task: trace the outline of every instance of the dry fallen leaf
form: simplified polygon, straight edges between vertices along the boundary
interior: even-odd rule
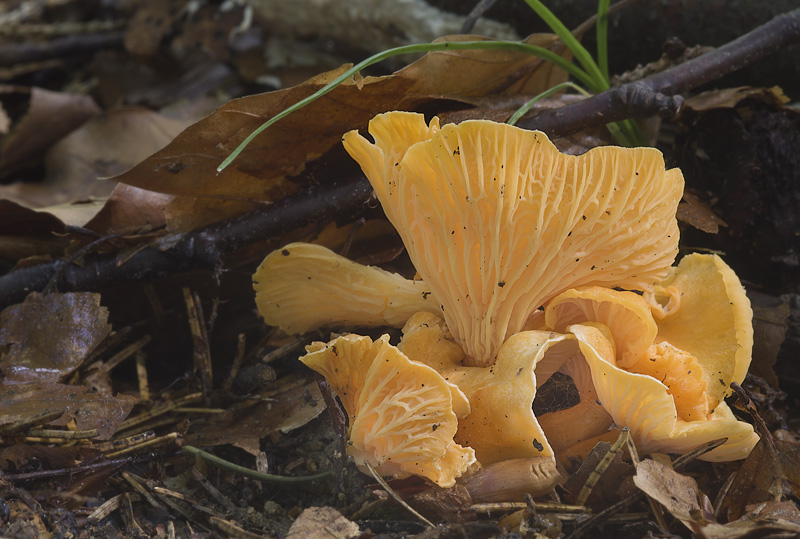
[[[4,178],[22,168],[36,163],[51,145],[78,127],[91,117],[99,113],[100,109],[89,96],[55,92],[43,89],[0,85],[0,108],[7,116],[11,123],[8,132],[0,141],[0,177]]]
[[[682,108],[682,112],[694,111],[698,112],[721,108],[733,108],[744,99],[752,98],[778,106],[783,105],[789,101],[788,97],[784,95],[782,89],[777,86],[770,88],[742,86],[744,87],[717,89],[698,94],[687,99]]]
[[[746,507],[752,504],[766,502],[780,499],[783,489],[781,464],[767,447],[768,441],[763,437],[755,447],[739,469],[720,507],[718,515],[729,520],[736,520],[746,514]]]
[[[354,539],[362,534],[358,525],[347,519],[340,513],[331,507],[311,507],[304,510],[292,525],[285,539]]]
[[[51,425],[64,425],[74,420],[78,430],[86,430],[97,429],[99,439],[103,440],[111,437],[136,403],[138,399],[127,395],[105,396],[89,393],[86,387],[49,383],[29,383],[31,384],[0,385],[0,401],[3,405],[0,415],[0,425],[10,424],[52,411],[65,411],[60,418],[49,423]]]
[[[285,433],[305,425],[325,410],[325,403],[316,382],[287,377],[260,391],[262,397],[276,402],[246,401],[247,407],[233,407],[223,414],[217,415],[205,422],[194,422],[192,431],[185,440],[188,445],[212,446],[230,444],[237,446],[254,455],[259,455],[261,438],[277,431]]]
[[[791,312],[788,304],[783,299],[749,290],[747,295],[751,300],[753,311],[753,320],[754,340],[753,359],[750,368],[750,372],[765,379],[774,388],[780,387],[778,378],[774,371],[776,361],[787,333],[787,321]]]
[[[42,295],[33,291],[22,303],[10,306],[0,312],[0,344],[7,347],[0,359],[0,366],[7,382],[55,382],[70,374],[111,331],[111,326],[107,323],[108,313],[106,308],[100,306],[100,294],[86,292]]]
[[[565,73],[553,65],[520,53],[495,50],[432,52],[416,62],[392,75],[345,83],[309,105],[285,118],[256,138],[230,167],[218,174],[215,169],[245,138],[269,118],[311,94],[343,72],[345,67],[319,75],[293,88],[232,100],[204,119],[187,128],[165,148],[116,178],[121,183],[165,194],[233,201],[261,202],[278,200],[297,190],[297,186],[287,179],[303,171],[307,162],[320,156],[339,142],[343,132],[364,127],[375,114],[391,110],[407,110],[435,100],[485,95],[494,92],[534,94],[566,79]],[[554,35],[533,35],[528,42],[546,47],[555,41]],[[451,40],[465,40],[465,36],[454,36]]]
[[[683,199],[679,204],[676,217],[680,221],[688,224],[702,231],[710,234],[714,234],[718,233],[720,225],[725,227],[728,225],[712,211],[708,204],[689,191],[684,191]]]
[[[636,467],[636,474],[633,478],[635,485],[649,496],[664,506],[672,515],[680,520],[691,530],[695,519],[691,514],[710,508],[711,504],[707,497],[699,490],[696,482],[693,478],[680,474],[668,466],[651,459],[647,459],[638,463]]]
[[[49,213],[35,211],[8,200],[0,200],[0,259],[12,264],[23,258],[38,255],[45,255],[60,256],[69,242],[63,236],[65,230],[64,223]]]

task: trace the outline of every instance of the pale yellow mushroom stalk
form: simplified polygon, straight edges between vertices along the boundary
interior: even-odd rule
[[[411,280],[376,267],[361,265],[337,254],[322,246],[305,243],[293,243],[268,254],[253,276],[258,309],[269,325],[276,326],[291,334],[305,332],[332,325],[343,327],[370,326],[387,326],[402,327],[410,316],[419,311],[442,312],[424,281]]]
[[[529,315],[555,295],[572,287],[595,285],[645,290],[665,276],[677,252],[678,230],[675,213],[684,186],[679,169],[665,170],[662,154],[653,148],[598,147],[578,157],[561,154],[544,134],[488,121],[471,121],[439,128],[436,118],[427,126],[421,114],[394,112],[376,116],[370,123],[373,144],[353,130],[342,138],[346,149],[365,171],[386,213],[401,236],[414,265],[440,303],[448,328],[466,353],[465,363],[476,366],[492,365],[504,341],[523,328]]]

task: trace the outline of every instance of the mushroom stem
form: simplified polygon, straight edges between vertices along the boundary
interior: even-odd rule
[[[481,503],[519,501],[523,500],[526,494],[536,497],[547,493],[562,479],[557,470],[555,460],[550,457],[532,457],[534,458],[516,459],[497,462],[463,478],[459,481],[468,491],[474,503]]]

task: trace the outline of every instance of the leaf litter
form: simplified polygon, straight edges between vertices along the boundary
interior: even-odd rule
[[[168,527],[244,536],[254,529],[268,535],[359,536],[365,529],[395,535],[490,537],[505,529],[526,537],[575,535],[582,523],[619,503],[625,507],[603,518],[605,530],[654,529],[652,506],[629,499],[643,491],[659,504],[670,533],[722,538],[798,533],[800,521],[796,503],[800,471],[794,425],[777,397],[769,395],[771,361],[781,365],[780,342],[765,353],[764,385],[753,378],[745,385],[771,426],[781,417],[788,429],[760,444],[741,465],[694,464],[678,472],[663,454],[633,462],[624,449],[615,454],[585,499],[573,506],[612,444],[601,440],[585,460],[573,461],[565,483],[549,498],[493,504],[472,504],[467,491],[438,489],[412,479],[379,486],[344,463],[343,436],[315,381],[296,368],[297,351],[286,352],[287,337],[265,328],[255,316],[246,283],[254,259],[291,238],[270,238],[251,253],[240,253],[222,274],[185,277],[200,294],[205,332],[189,327],[183,298],[173,280],[105,286],[97,293],[38,293],[0,313],[2,385],[0,389],[0,497],[9,500],[13,517],[3,517],[4,534],[21,530],[23,518],[42,531],[116,529],[154,535]],[[133,167],[105,185],[116,187],[83,211],[51,210],[56,217],[3,200],[7,264],[35,264],[39,257],[59,257],[87,242],[86,231],[64,235],[66,226],[86,226],[95,235],[129,233],[127,248],[169,232],[180,233],[278,201],[316,181],[299,175],[335,148],[342,133],[363,127],[375,113],[396,109],[423,110],[429,113],[510,114],[519,101],[565,79],[564,74],[546,64],[495,50],[431,54],[392,75],[354,80],[262,134],[234,165],[218,176],[215,167],[251,130],[273,114],[310,93],[341,71],[335,70],[288,89],[236,99],[176,136],[183,124],[141,109],[112,109],[100,115],[81,101],[91,120],[60,143],[40,138],[31,155],[50,149],[49,170],[73,189],[43,204],[84,201],[88,190],[73,184]],[[180,445],[209,447],[230,460],[274,474],[301,476],[335,468],[337,479],[304,488],[269,485],[182,455]],[[147,55],[161,47],[175,25],[183,29],[177,45],[184,49],[196,38],[220,54],[206,18],[184,29],[181,17],[167,11],[168,21],[143,43],[125,42],[129,49]],[[322,225],[302,230],[302,236],[373,258],[384,240],[344,223],[336,233],[321,233]],[[760,99],[773,108],[784,107],[774,91],[730,91],[710,94],[692,104],[693,114],[735,110],[744,99]],[[707,190],[685,201],[693,213],[684,222],[712,235],[732,218]],[[81,524],[56,522],[46,496],[29,494],[42,488],[68,499]],[[450,523],[427,531],[390,499],[388,487],[429,518]],[[792,320],[786,312],[763,312],[770,328],[760,342],[781,341]],[[198,373],[191,354],[199,338],[208,345],[214,373]],[[408,261],[391,248],[379,257],[384,266],[408,271]],[[143,3],[137,25],[160,3]],[[552,44],[553,36],[534,36],[533,43]],[[211,381],[212,393],[200,392],[202,377]],[[123,243],[111,242],[104,249],[118,250]],[[220,28],[232,33],[231,17]],[[165,509],[175,520],[162,519]]]

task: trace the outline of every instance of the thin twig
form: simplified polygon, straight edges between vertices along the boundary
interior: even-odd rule
[[[476,22],[495,4],[497,0],[480,0],[470,12],[467,17],[461,28],[460,33],[465,34],[469,34],[472,30]]]

